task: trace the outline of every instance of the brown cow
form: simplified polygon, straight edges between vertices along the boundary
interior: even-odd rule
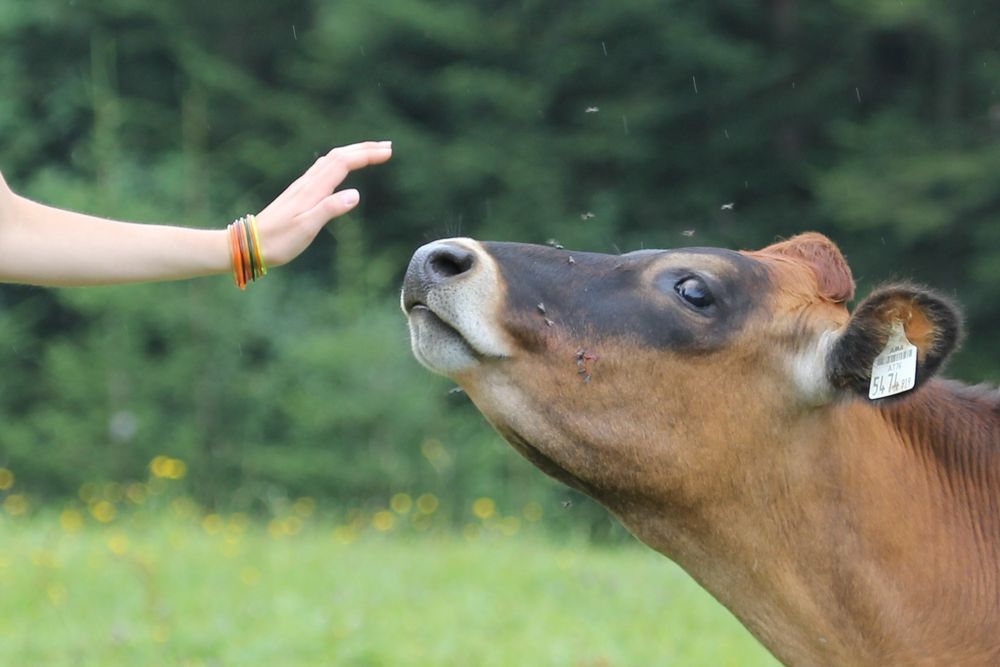
[[[458,382],[492,424],[518,451],[545,472],[605,504],[639,539],[676,561],[731,611],[784,663],[798,665],[1000,665],[1000,401],[995,391],[931,378],[960,338],[960,316],[946,298],[909,284],[878,289],[848,313],[855,286],[845,259],[831,241],[811,232],[752,253],[700,248],[601,255],[528,245],[453,239],[428,244],[415,253],[405,279],[401,303],[409,319],[414,354],[425,366]],[[874,361],[892,340],[900,344],[899,330],[915,348],[915,389],[874,401],[868,399]]]

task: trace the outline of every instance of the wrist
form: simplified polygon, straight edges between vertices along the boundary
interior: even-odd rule
[[[185,228],[184,232],[189,232],[188,241],[185,245],[188,252],[188,260],[191,264],[189,268],[192,276],[225,274],[231,272],[231,262],[229,250],[228,234],[226,230],[204,229],[195,229]]]

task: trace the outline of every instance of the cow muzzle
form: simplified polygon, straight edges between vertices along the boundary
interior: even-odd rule
[[[509,357],[510,345],[497,323],[497,316],[503,300],[503,289],[496,264],[479,243],[471,239],[457,238],[433,242],[418,249],[412,257],[404,278],[400,305],[408,318],[413,353],[422,364],[434,372],[450,376],[473,368],[487,359]]]

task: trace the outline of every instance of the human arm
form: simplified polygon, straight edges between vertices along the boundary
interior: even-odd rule
[[[77,286],[171,280],[231,272],[229,236],[226,229],[201,229],[120,222],[51,207],[14,194],[0,176],[0,281],[53,286]],[[279,266],[295,259],[311,242],[328,221],[354,208],[360,198],[357,190],[333,191],[351,171],[387,161],[392,155],[391,142],[367,142],[333,149],[315,163],[255,217],[264,259],[268,266]]]

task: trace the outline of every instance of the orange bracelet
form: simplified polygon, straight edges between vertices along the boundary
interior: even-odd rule
[[[245,289],[244,276],[242,262],[242,253],[239,245],[238,234],[235,228],[237,223],[233,223],[228,227],[231,254],[231,258],[234,280],[237,287],[241,289]]]

